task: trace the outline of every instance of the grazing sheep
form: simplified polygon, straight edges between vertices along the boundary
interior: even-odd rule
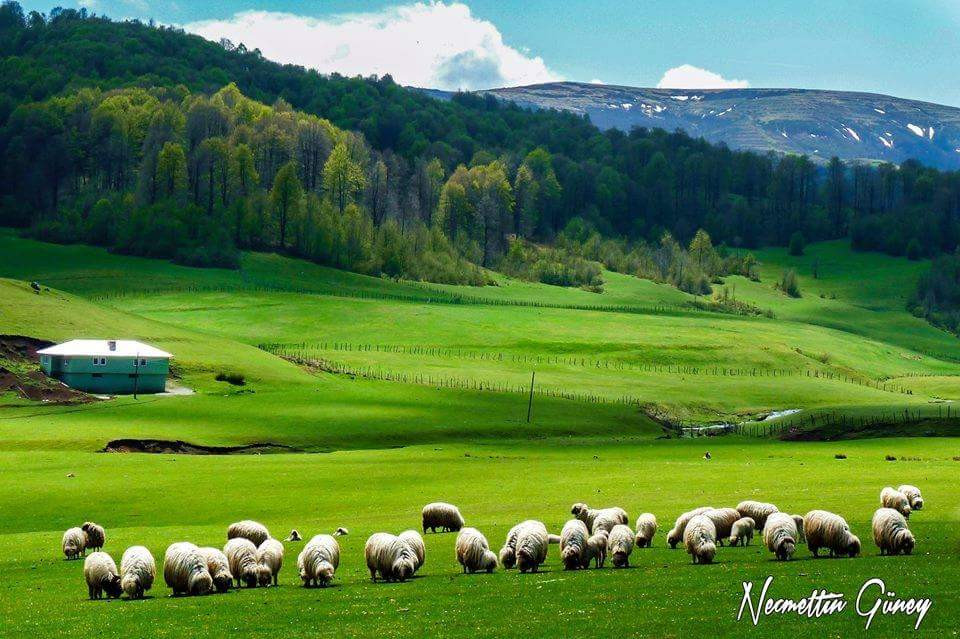
[[[548,544],[552,545],[556,545],[560,544],[561,539],[560,535],[552,534],[548,534]]]
[[[514,526],[509,530],[504,544],[499,553],[499,559],[502,566],[506,569],[513,568],[516,564],[516,539],[521,528],[526,525],[532,523],[538,523],[534,520],[526,520]]]
[[[409,546],[416,559],[414,571],[418,571],[425,563],[425,546],[424,541],[420,534],[414,530],[408,530],[399,534],[398,538]]]
[[[880,508],[874,514],[872,524],[873,538],[880,551],[881,555],[911,554],[915,546],[915,539],[912,533],[908,528],[906,518],[897,510],[889,508]]]
[[[229,568],[229,561],[224,553],[217,548],[209,547],[202,547],[197,549],[206,562],[208,572],[210,573],[214,586],[218,592],[225,592],[229,590],[233,584],[234,577]]]
[[[591,533],[595,533],[600,530],[604,530],[608,533],[616,524],[629,524],[629,519],[625,510],[619,507],[613,507],[601,509],[593,509],[584,503],[576,503],[571,508],[571,513],[578,519],[584,522]],[[601,520],[598,525],[597,519]]]
[[[922,510],[924,503],[920,490],[916,486],[910,485],[901,485],[897,489],[907,497],[910,505],[913,510]]]
[[[749,517],[743,517],[735,521],[731,529],[728,541],[733,548],[738,545],[747,546],[753,538],[755,526],[754,520]]]
[[[347,528],[343,527],[338,527],[333,534],[335,536],[344,536],[349,534],[349,532]]]
[[[538,571],[540,565],[545,561],[549,545],[547,529],[542,522],[530,520],[523,525],[518,532],[516,542],[516,560],[518,569],[522,573]]]
[[[324,534],[320,534],[313,537],[304,547],[297,560],[298,571],[305,587],[315,586],[326,587],[332,580],[339,565],[340,555],[340,546],[334,536]]]
[[[606,531],[600,531],[587,539],[587,550],[584,561],[584,567],[588,567],[591,560],[593,560],[596,568],[603,568],[606,560],[607,547],[609,535]]]
[[[464,573],[473,573],[483,571],[493,573],[497,563],[497,557],[489,548],[488,541],[480,531],[474,528],[467,527],[460,530],[456,540],[455,549],[457,560],[462,567]]]
[[[888,486],[882,489],[880,496],[881,507],[886,508],[890,508],[896,510],[905,517],[909,518],[911,511],[910,503],[908,497],[900,491]]]
[[[584,560],[587,553],[587,542],[589,535],[586,525],[580,519],[573,519],[566,522],[561,532],[560,551],[561,559],[565,570],[572,570],[589,567],[589,560]]]
[[[797,540],[799,542],[806,542],[805,532],[804,534],[803,516],[795,514],[791,516],[794,521],[797,528],[798,537]]]
[[[764,543],[769,551],[773,552],[778,560],[783,561],[790,560],[795,551],[798,535],[796,524],[792,516],[785,513],[776,512],[769,516],[763,534]]]
[[[725,540],[730,536],[733,524],[742,517],[738,510],[731,508],[720,508],[709,510],[702,514],[711,520],[716,528],[715,532],[717,545],[723,546]]]
[[[860,553],[861,547],[859,538],[851,532],[847,523],[843,518],[836,514],[821,510],[812,510],[805,515],[803,525],[808,547],[816,558],[821,547],[830,548],[830,557],[841,555],[856,556]]]
[[[284,555],[284,547],[282,543],[275,539],[271,538],[264,541],[257,549],[256,553],[258,584],[263,587],[269,586],[272,582],[273,586],[278,586],[278,574],[282,567]]]
[[[264,525],[252,520],[244,520],[231,524],[228,528],[227,535],[227,539],[244,538],[249,540],[256,548],[267,539],[272,537]]]
[[[78,527],[74,527],[65,531],[62,538],[62,550],[67,560],[77,559],[85,554],[86,544],[86,536],[82,529]]]
[[[119,598],[122,592],[121,581],[114,560],[106,553],[97,551],[87,556],[84,563],[84,575],[88,588],[89,599],[101,599],[105,592],[108,598]]]
[[[129,599],[139,599],[143,597],[144,592],[151,589],[156,575],[156,566],[154,558],[147,548],[140,546],[131,546],[122,555],[120,567],[120,582],[122,590]]]
[[[635,543],[637,548],[651,547],[652,540],[656,533],[658,526],[656,518],[652,513],[643,513],[638,518],[636,524],[636,532]]]
[[[773,512],[779,512],[778,507],[773,504],[750,500],[746,500],[739,503],[736,508],[741,517],[750,517],[754,520],[757,531],[762,531],[765,525],[767,519]]]
[[[413,576],[416,569],[416,557],[410,546],[398,537],[387,533],[376,533],[368,538],[364,549],[367,566],[370,572],[371,580],[376,582],[378,573],[382,579],[389,582],[398,581],[404,581]]]
[[[438,528],[443,532],[459,531],[464,525],[464,519],[457,507],[451,504],[443,502],[434,502],[423,507],[422,512],[422,528],[425,535],[428,528],[435,533]]]
[[[694,564],[701,564],[712,563],[716,552],[716,530],[712,520],[703,515],[697,515],[689,520],[684,531],[684,542],[686,550],[691,556]]]
[[[703,506],[681,514],[676,520],[674,526],[667,534],[667,541],[671,548],[675,548],[683,540],[685,528],[693,517],[700,515],[714,509],[710,506]]]
[[[302,540],[300,533],[296,529],[292,529],[286,541],[291,542],[296,542]]]
[[[86,548],[91,550],[100,551],[105,544],[105,539],[106,535],[103,527],[93,522],[84,522],[81,527],[86,536]]]
[[[179,542],[171,545],[167,548],[164,558],[164,579],[166,584],[173,592],[174,596],[182,594],[193,595],[205,595],[213,590],[213,581],[207,566],[207,561],[194,544],[187,542]]]
[[[229,567],[239,589],[242,582],[249,588],[256,587],[259,581],[258,576],[257,548],[252,541],[245,537],[236,537],[229,539],[223,551],[228,560]]]
[[[617,524],[611,531],[609,535],[607,547],[607,555],[610,556],[612,564],[616,568],[623,568],[629,566],[629,558],[634,546],[634,533],[627,525],[621,524]]]

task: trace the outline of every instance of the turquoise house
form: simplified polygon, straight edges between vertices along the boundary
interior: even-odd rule
[[[49,347],[38,351],[42,370],[48,375],[75,389],[96,394],[143,394],[164,392],[171,354],[140,342],[129,340],[98,340],[78,339]]]

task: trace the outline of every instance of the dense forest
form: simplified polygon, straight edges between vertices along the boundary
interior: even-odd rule
[[[479,265],[556,283],[597,286],[597,275],[585,260],[700,290],[713,275],[750,269],[713,245],[744,248],[848,237],[854,249],[883,251],[916,259],[955,252],[960,238],[960,174],[937,171],[909,161],[901,165],[849,165],[835,158],[822,166],[805,157],[734,151],[678,132],[645,129],[600,131],[585,118],[554,111],[529,111],[484,95],[460,94],[445,102],[397,85],[389,78],[345,78],[272,62],[241,44],[209,42],[178,30],[135,21],[117,22],[72,10],[25,14],[16,2],[0,4],[0,130],[0,225],[20,227],[48,240],[93,242],[131,253],[169,257],[189,264],[235,266],[239,248],[280,250],[352,270],[440,281],[482,283],[489,279]],[[691,253],[712,237],[710,259]]]

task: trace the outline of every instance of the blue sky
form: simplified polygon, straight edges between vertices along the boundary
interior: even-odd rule
[[[793,0],[736,1],[732,0],[615,1],[611,0],[467,0],[444,4],[410,1],[281,0],[270,2],[231,0],[192,2],[185,0],[60,0],[63,6],[82,6],[114,18],[135,17],[176,24],[210,38],[226,37],[261,49],[267,57],[350,74],[391,72],[401,83],[449,88],[476,88],[562,79],[642,86],[706,88],[714,86],[791,87],[869,91],[960,106],[960,0]],[[25,8],[46,11],[58,2],[21,1]]]

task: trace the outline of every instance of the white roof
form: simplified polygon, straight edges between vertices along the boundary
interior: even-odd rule
[[[39,354],[48,355],[77,356],[136,357],[152,357],[171,358],[171,354],[143,343],[132,340],[107,340],[76,339],[37,351]],[[115,343],[115,349],[110,348],[111,343]]]

